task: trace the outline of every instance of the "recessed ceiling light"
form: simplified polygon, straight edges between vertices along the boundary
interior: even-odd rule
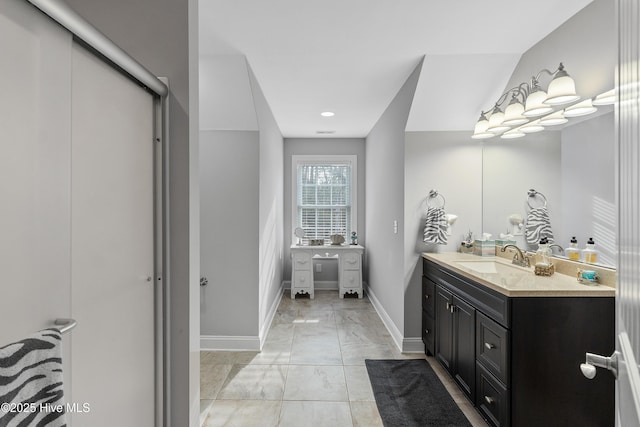
[[[335,130],[319,130],[315,132],[318,134],[334,134],[335,132]]]
[[[330,111],[326,111],[321,113],[320,112],[321,116],[326,117],[331,117],[335,115],[335,113]]]

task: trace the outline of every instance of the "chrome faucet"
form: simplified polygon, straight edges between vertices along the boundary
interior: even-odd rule
[[[528,257],[522,252],[520,248],[513,244],[507,244],[502,247],[501,252],[505,252],[508,247],[513,247],[516,251],[512,260],[512,264],[523,267],[530,267],[530,262]]]
[[[563,254],[564,254],[564,248],[561,246],[557,244],[551,244],[550,246],[549,244],[549,249],[552,250],[553,250],[554,247],[559,249],[559,252]]]

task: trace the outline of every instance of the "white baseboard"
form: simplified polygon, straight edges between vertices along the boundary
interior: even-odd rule
[[[213,336],[201,335],[200,340],[200,349],[203,351],[260,351],[260,338],[257,336]]]
[[[284,290],[284,282],[282,282],[279,289],[278,294],[269,310],[269,311],[260,331],[259,335],[260,347],[260,352],[264,344],[272,323],[275,317],[277,310],[282,298]]]
[[[383,322],[383,323],[391,335],[397,347],[401,351],[403,351],[403,336],[383,307],[378,299],[375,295],[371,288],[367,287],[366,292],[368,296],[371,301],[374,308]]]
[[[417,353],[424,354],[425,350],[424,342],[423,342],[421,337],[416,338],[417,337],[403,338],[402,353]]]

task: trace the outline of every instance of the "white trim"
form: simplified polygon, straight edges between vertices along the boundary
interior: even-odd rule
[[[260,351],[260,338],[257,336],[214,336],[200,335],[200,351]]]
[[[282,282],[279,288],[278,297],[274,299],[274,301],[266,317],[265,321],[262,326],[261,330],[259,334],[260,348],[260,352],[264,345],[273,320],[275,317],[277,310],[282,298],[284,290],[284,282]]]
[[[403,336],[401,332],[384,309],[380,302],[372,291],[371,288],[367,287],[366,292],[374,308],[392,337],[397,347],[401,351],[403,351]]]
[[[425,350],[424,342],[423,342],[421,337],[411,337],[403,339],[403,343],[402,352],[405,353],[413,353],[424,354]]]
[[[289,233],[290,244],[296,243],[296,238],[294,234],[295,229],[299,226],[297,223],[298,214],[297,209],[297,165],[302,162],[309,163],[315,162],[318,163],[329,163],[333,162],[340,163],[349,163],[351,167],[351,231],[357,230],[357,221],[358,215],[357,211],[358,197],[357,191],[358,187],[357,182],[357,155],[291,155],[291,162],[291,229]],[[344,236],[348,243],[350,236]]]

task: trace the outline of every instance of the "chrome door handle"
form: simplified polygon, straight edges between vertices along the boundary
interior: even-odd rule
[[[593,379],[596,375],[596,367],[604,368],[612,372],[613,376],[617,379],[618,375],[618,366],[619,352],[615,351],[610,357],[607,357],[590,353],[586,353],[586,358],[585,363],[580,364],[580,368],[584,376],[589,379]]]

